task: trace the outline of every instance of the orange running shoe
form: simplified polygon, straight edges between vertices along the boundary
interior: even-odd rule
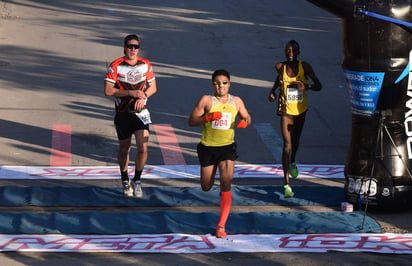
[[[216,229],[216,237],[219,238],[225,238],[227,235],[225,231],[225,227],[221,226],[217,226]]]

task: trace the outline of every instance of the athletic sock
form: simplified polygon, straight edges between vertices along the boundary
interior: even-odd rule
[[[229,215],[232,203],[232,195],[231,191],[227,191],[225,192],[221,192],[220,205],[220,216],[219,220],[218,225],[219,226],[225,227],[225,225]]]
[[[128,171],[123,171],[125,172],[121,171],[121,180],[124,181],[128,181],[129,180]]]
[[[141,175],[143,170],[135,170],[135,175],[133,179],[133,182],[136,182],[140,180],[141,179]]]

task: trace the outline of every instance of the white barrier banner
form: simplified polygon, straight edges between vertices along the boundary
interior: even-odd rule
[[[92,179],[119,179],[119,170],[118,166],[101,166],[79,167],[59,167],[37,166],[0,166],[0,179]],[[144,178],[199,178],[200,169],[199,165],[146,165],[142,174]],[[235,165],[235,178],[283,178],[283,173],[282,166],[278,164],[268,165],[242,164]],[[299,169],[299,178],[344,178],[344,165],[298,165]],[[134,175],[134,168],[129,168],[130,175]]]
[[[142,235],[10,235],[0,235],[0,251],[66,252],[123,252],[146,253],[207,253],[230,252],[325,252],[329,251],[354,252],[367,252],[401,254],[412,254],[412,234],[318,234],[252,235],[230,235],[223,240],[210,235],[164,234]]]

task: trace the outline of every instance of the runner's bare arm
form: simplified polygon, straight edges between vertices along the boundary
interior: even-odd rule
[[[235,103],[238,109],[238,114],[240,118],[240,119],[245,120],[246,123],[246,127],[250,125],[251,125],[252,121],[251,117],[248,111],[245,106],[244,102],[243,101],[240,97],[235,97]]]
[[[312,67],[309,63],[303,62],[302,62],[305,74],[306,75],[313,81],[313,84],[308,87],[307,89],[308,89],[316,91],[320,91],[322,89],[322,85],[320,81],[317,76],[316,76]]]
[[[134,91],[132,91],[137,93],[137,97],[138,99],[135,104],[135,108],[136,110],[140,110],[146,107],[147,99],[149,97],[156,93],[157,89],[156,82],[154,79],[152,82],[148,83],[148,88],[144,91],[138,90]]]
[[[268,96],[268,100],[271,102],[275,101],[277,97],[276,96],[275,90],[279,87],[279,74],[281,67],[282,69],[283,64],[282,63],[278,63],[275,65],[275,69],[277,73],[278,73],[273,86]]]
[[[148,84],[148,87],[145,92],[147,98],[153,95],[157,92],[157,87],[156,80],[154,80]]]
[[[203,95],[199,100],[192,111],[188,121],[189,126],[199,126],[204,124],[206,120],[204,116],[209,111],[211,107],[211,103],[210,96],[206,95]]]
[[[104,84],[104,92],[105,96],[123,97],[125,97],[129,95],[129,91],[125,90],[122,90],[115,88],[115,84],[111,82],[107,81],[105,81]]]

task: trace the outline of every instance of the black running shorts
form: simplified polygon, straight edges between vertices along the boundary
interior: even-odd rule
[[[197,152],[200,164],[203,167],[212,165],[216,165],[217,163],[221,161],[230,160],[235,161],[238,157],[237,152],[237,148],[236,143],[231,144],[229,145],[216,147],[210,146],[206,146],[200,143],[199,143],[197,147]]]
[[[129,113],[125,112],[127,113],[116,113],[114,121],[115,126],[117,134],[119,140],[123,140],[129,138],[133,135],[135,131],[140,130],[145,130],[143,129],[149,130],[149,125],[144,125],[142,121],[133,113]]]

